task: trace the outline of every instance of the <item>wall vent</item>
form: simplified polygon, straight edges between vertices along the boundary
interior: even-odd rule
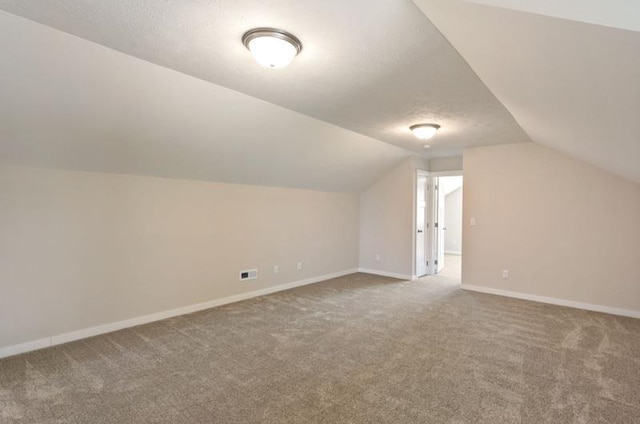
[[[252,269],[248,270],[244,270],[240,271],[239,278],[241,280],[248,280],[257,279],[258,277],[258,270],[256,269]]]

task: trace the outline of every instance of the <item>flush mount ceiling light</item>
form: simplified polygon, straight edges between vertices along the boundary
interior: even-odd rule
[[[299,39],[293,35],[285,31],[272,28],[255,28],[245,33],[242,38],[242,42],[251,53],[256,61],[261,65],[270,68],[282,68],[287,66],[302,49],[302,45]]]
[[[410,126],[410,129],[417,138],[423,140],[429,139],[433,137],[436,133],[440,127],[440,125],[434,124],[418,124]]]

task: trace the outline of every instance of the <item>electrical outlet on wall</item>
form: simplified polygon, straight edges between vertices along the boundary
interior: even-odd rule
[[[273,265],[273,272],[274,274],[278,274],[279,272],[279,265]]]
[[[502,278],[504,279],[508,279],[509,277],[509,270],[507,269],[503,269],[502,272]]]
[[[298,270],[302,270],[303,268],[303,263],[304,262],[301,261],[297,262],[297,268]]]
[[[250,280],[257,279],[258,277],[258,269],[251,269],[247,270],[244,270],[240,271],[239,275],[239,279],[242,280]]]

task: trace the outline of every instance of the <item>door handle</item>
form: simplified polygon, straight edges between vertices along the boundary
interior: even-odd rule
[[[423,230],[419,230],[416,232],[420,233],[423,233]]]

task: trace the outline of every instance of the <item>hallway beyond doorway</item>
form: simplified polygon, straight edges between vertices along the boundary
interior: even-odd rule
[[[445,254],[444,257],[444,266],[439,274],[450,278],[458,280],[458,282],[461,282],[461,255]]]

